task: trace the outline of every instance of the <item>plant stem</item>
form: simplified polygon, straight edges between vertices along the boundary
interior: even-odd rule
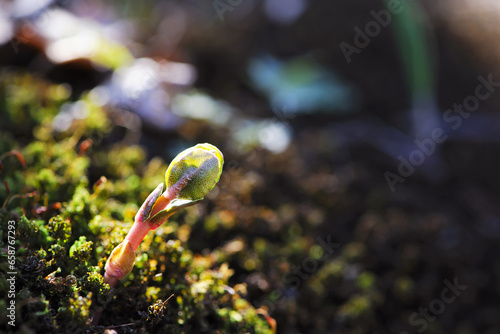
[[[108,284],[110,285],[110,289],[113,289],[118,281],[118,278],[111,276],[109,276],[106,272],[103,279],[103,282]]]
[[[151,228],[149,223],[147,222],[139,222],[135,221],[132,227],[125,238],[125,240],[129,241],[134,251],[137,250],[137,249],[147,233],[149,232]]]

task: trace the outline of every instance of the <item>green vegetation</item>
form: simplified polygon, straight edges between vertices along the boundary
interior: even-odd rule
[[[186,247],[190,228],[184,216],[174,215],[167,224],[160,225],[179,208],[199,201],[214,187],[222,172],[222,154],[214,147],[207,144],[198,145],[180,154],[169,168],[166,175],[168,201],[152,206],[158,202],[147,199],[141,210],[138,205],[160,181],[167,165],[157,157],[146,163],[142,147],[112,141],[113,127],[105,110],[93,104],[87,96],[76,102],[86,110],[86,117],[76,118],[64,129],[59,128],[54,116],[63,104],[75,103],[67,100],[69,93],[65,86],[49,84],[35,77],[21,74],[3,73],[0,78],[0,123],[10,131],[0,131],[0,153],[19,150],[3,157],[2,161],[0,199],[4,205],[0,212],[1,229],[0,248],[7,247],[6,225],[9,220],[17,221],[15,241],[17,278],[16,295],[16,321],[21,330],[50,333],[103,332],[108,327],[123,332],[211,333],[218,331],[240,333],[269,333],[273,331],[262,309],[258,310],[245,300],[246,288],[244,284],[230,284],[229,280],[234,272],[225,262],[214,260],[212,253],[196,254]],[[114,249],[122,242],[133,223],[137,211],[136,224],[149,224],[150,218],[155,218],[148,229],[155,232],[146,235],[132,261],[130,271],[112,291],[103,277],[106,260]],[[90,324],[97,309],[106,305],[98,326]],[[2,277],[7,270],[6,253],[1,252]],[[5,309],[6,295],[2,293],[0,308]],[[7,287],[3,276],[0,280],[2,292]],[[107,145],[91,145],[99,139]],[[165,198],[160,192],[153,196]]]

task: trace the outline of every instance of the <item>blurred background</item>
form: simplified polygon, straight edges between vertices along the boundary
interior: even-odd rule
[[[500,93],[500,4],[493,0],[385,1],[240,0],[186,1],[17,0],[0,2],[0,68],[4,83],[20,71],[62,85],[70,101],[59,108],[52,121],[54,132],[68,131],[74,121],[87,116],[82,96],[103,109],[114,128],[108,138],[92,137],[94,145],[140,145],[147,153],[145,161],[158,156],[169,162],[179,151],[198,142],[209,142],[221,148],[226,160],[222,180],[202,210],[206,218],[193,222],[187,247],[196,253],[220,251],[234,273],[229,282],[247,284],[247,300],[256,307],[265,307],[277,323],[277,333],[498,333],[500,329],[499,197]],[[20,108],[16,117],[8,116],[3,97],[1,131],[26,144],[45,109]],[[113,178],[99,163],[88,172],[91,185],[103,175]],[[16,83],[21,90],[24,80]]]

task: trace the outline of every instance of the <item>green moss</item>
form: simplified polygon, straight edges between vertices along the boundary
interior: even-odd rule
[[[31,76],[0,73],[0,127],[25,135],[20,140],[0,130],[0,148],[4,151],[20,149],[26,160],[27,167],[23,169],[15,159],[5,159],[0,177],[9,184],[11,191],[10,196],[16,195],[0,214],[1,231],[0,246],[4,247],[7,238],[4,225],[10,219],[17,220],[16,239],[16,264],[19,274],[16,299],[25,332],[68,333],[77,329],[84,333],[102,332],[106,326],[132,324],[116,330],[128,332],[211,333],[217,330],[223,332],[270,333],[271,329],[268,323],[244,297],[244,293],[236,292],[229,281],[234,271],[221,261],[215,263],[210,253],[202,255],[192,251],[187,243],[192,224],[204,218],[189,213],[176,219],[147,236],[138,251],[136,265],[130,275],[121,281],[111,293],[108,284],[103,283],[103,267],[111,251],[125,236],[139,207],[146,197],[162,180],[167,164],[157,157],[148,162],[142,147],[118,144],[107,146],[103,144],[112,133],[113,125],[103,109],[93,104],[87,95],[78,101],[88,112],[87,118],[73,121],[66,130],[56,128],[55,117],[64,103],[68,103],[69,92],[65,86],[53,85]],[[96,309],[105,305],[99,328],[90,324]],[[80,150],[80,143],[90,138],[93,143],[92,149]],[[0,202],[5,202],[9,195],[8,191],[0,185]],[[0,305],[6,305],[7,298],[1,295]],[[2,270],[0,282],[5,282]],[[6,255],[1,252],[2,264]]]
[[[71,258],[81,263],[87,263],[90,258],[92,250],[92,241],[87,241],[85,236],[80,236],[79,240],[75,241],[75,242],[71,247],[69,251],[70,258]]]
[[[71,224],[68,219],[64,219],[60,216],[51,217],[48,224],[49,235],[60,245],[65,245],[69,240],[71,236]]]
[[[67,323],[76,323],[77,325],[84,326],[90,324],[90,314],[92,302],[92,293],[90,292],[85,296],[81,296],[75,291],[67,300],[63,302],[61,307],[59,309],[58,313],[63,320]]]
[[[60,106],[69,98],[70,92],[67,86],[61,85],[51,85],[35,76],[27,74],[15,74],[7,70],[0,72],[0,122],[2,128],[7,129],[21,131],[28,134],[37,125],[42,123],[45,119],[54,117],[57,113]]]
[[[32,240],[35,236],[37,236],[39,231],[37,226],[34,221],[29,220],[23,215],[19,221],[18,226],[18,230],[19,234],[28,240]]]

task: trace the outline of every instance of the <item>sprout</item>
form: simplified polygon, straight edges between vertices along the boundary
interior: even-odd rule
[[[108,259],[105,268],[104,282],[109,284],[112,289],[118,281],[130,273],[134,265],[136,251],[146,234],[151,230],[155,229],[162,224],[174,213],[182,208],[195,204],[203,199],[209,191],[213,189],[221,177],[223,162],[223,155],[215,146],[205,143],[189,148],[182,152],[172,161],[167,170],[165,176],[166,189],[162,194],[163,184],[158,185],[156,189],[149,195],[135,216],[134,224],[122,243],[115,248]]]

